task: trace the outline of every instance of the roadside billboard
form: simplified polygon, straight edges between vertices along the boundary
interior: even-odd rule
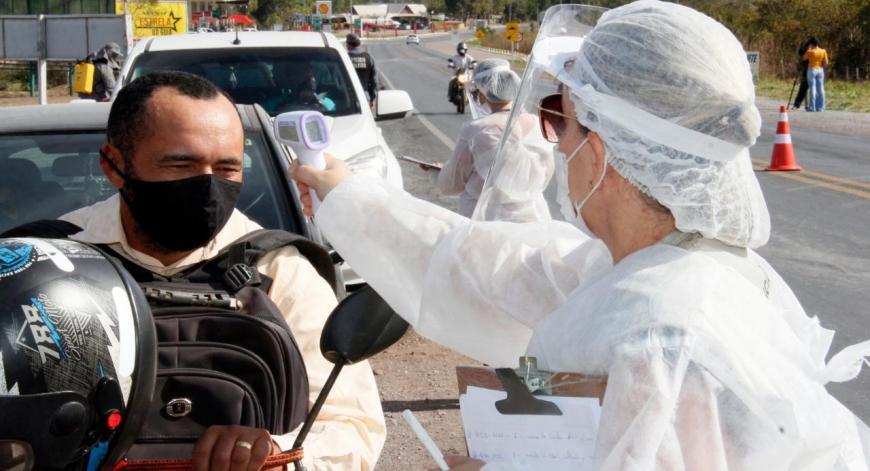
[[[142,1],[129,1],[116,1],[116,14],[128,14],[132,16],[133,34],[136,38],[187,33],[189,20],[186,1],[161,1],[153,2],[148,0]]]
[[[97,50],[109,42],[116,42],[121,48],[122,53],[126,54],[131,43],[129,33],[127,18],[121,15],[95,14],[97,15],[62,15],[0,16],[0,59],[6,60],[47,61],[73,61],[84,59],[88,54]]]

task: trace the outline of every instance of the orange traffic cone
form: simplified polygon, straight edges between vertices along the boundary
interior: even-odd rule
[[[785,106],[781,106],[780,113],[770,164],[765,171],[799,171],[803,169],[797,165],[792,144],[787,114]]]

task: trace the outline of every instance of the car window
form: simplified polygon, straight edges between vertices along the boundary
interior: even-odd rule
[[[99,164],[99,148],[105,141],[105,133],[80,133],[76,134],[37,134],[0,136],[0,232],[27,222],[42,219],[54,219],[68,212],[101,201],[115,194],[116,190],[105,177]],[[263,227],[299,232],[289,217],[291,200],[284,195],[288,194],[271,157],[266,142],[259,132],[245,131],[244,184],[237,207]]]
[[[128,81],[149,73],[161,70],[180,70],[205,77],[224,90],[239,104],[259,103],[272,116],[288,111],[308,109],[314,109],[331,116],[341,116],[361,113],[360,105],[346,69],[338,52],[327,48],[229,48],[223,49],[156,51],[144,53],[135,59]]]

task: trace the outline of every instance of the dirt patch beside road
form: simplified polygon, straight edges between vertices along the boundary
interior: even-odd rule
[[[401,416],[402,410],[411,409],[444,453],[467,454],[459,409],[455,365],[480,364],[470,359],[425,339],[410,330],[400,342],[370,360],[376,376],[387,424],[387,441],[376,468],[380,470],[416,470],[434,468],[435,464]]]
[[[28,92],[0,92],[0,107],[18,106],[29,105],[34,105],[38,104],[38,96],[30,96]],[[61,86],[48,89],[48,99],[49,103],[66,103],[78,97],[70,96],[68,86]]]

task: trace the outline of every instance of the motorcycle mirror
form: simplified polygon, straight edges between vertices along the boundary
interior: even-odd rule
[[[323,356],[332,363],[354,364],[364,360],[382,351],[396,342],[403,336],[408,327],[408,323],[398,316],[370,286],[365,286],[343,300],[335,309],[327,320],[322,333],[320,346]]]
[[[343,300],[332,312],[326,322],[322,333],[320,346],[323,357],[335,364],[311,408],[293,444],[294,450],[301,447],[327,397],[344,365],[360,362],[378,353],[398,341],[407,330],[408,324],[395,313],[387,304],[370,286],[366,285]]]

